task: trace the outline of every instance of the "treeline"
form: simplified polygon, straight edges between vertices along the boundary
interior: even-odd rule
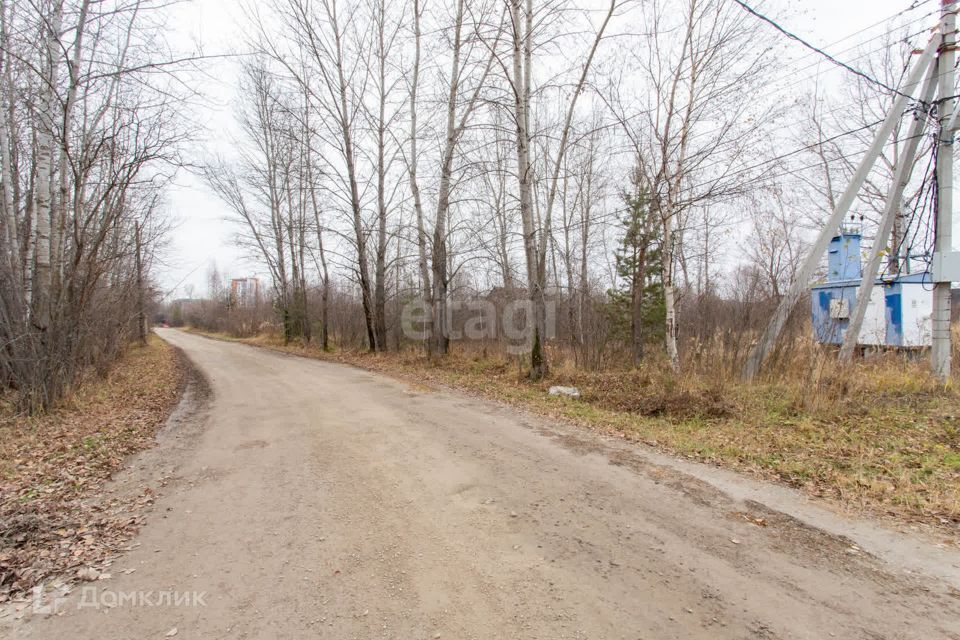
[[[663,350],[663,297],[657,293],[658,277],[647,273],[645,294],[635,302],[631,281],[623,278],[620,290],[589,289],[585,297],[551,290],[546,298],[549,331],[546,351],[555,361],[592,371],[633,367],[643,363],[667,365]],[[747,272],[739,283],[740,297],[705,296],[682,288],[679,294],[679,316],[687,321],[678,328],[682,368],[690,372],[708,370],[736,375],[777,303],[755,272]],[[450,302],[445,323],[451,343],[450,348],[480,356],[500,357],[508,354],[523,369],[529,368],[529,350],[520,320],[507,311],[527,298],[526,289],[475,289],[463,278],[453,284],[459,296]],[[215,267],[208,275],[208,296],[173,300],[157,308],[155,322],[176,327],[190,327],[240,338],[264,337],[289,342],[276,299],[269,295],[241,300],[234,293]],[[325,301],[317,286],[308,288],[302,315],[311,324],[312,346],[320,349],[321,324],[327,325],[328,349],[362,350],[368,348],[362,302],[355,284],[345,279],[332,282]],[[398,295],[388,298],[384,351],[424,350],[431,333],[429,320],[405,325],[405,317],[421,300],[413,282]],[[773,355],[774,360],[789,361],[797,344],[809,345],[809,327],[805,304],[788,325],[784,348]],[[639,326],[633,322],[636,315],[640,317]]]
[[[852,125],[845,109],[825,109],[823,100],[784,99],[775,33],[734,4],[720,0],[611,1],[586,7],[555,0],[456,0],[435,6],[397,0],[340,1],[270,0],[250,20],[237,97],[240,131],[237,154],[209,162],[205,178],[234,214],[238,239],[267,270],[274,318],[214,301],[198,321],[205,326],[279,326],[284,340],[385,350],[415,343],[431,355],[443,355],[476,319],[468,309],[493,304],[496,342],[507,347],[504,316],[515,300],[525,300],[525,365],[534,379],[547,373],[551,352],[564,351],[585,367],[660,358],[675,370],[707,352],[726,362],[743,358],[797,269],[809,230],[816,229],[854,165],[848,159],[871,140],[869,117],[852,137],[832,133]],[[870,178],[878,189],[863,194],[856,211],[867,216],[865,235],[898,162],[894,147]],[[882,111],[891,94],[851,80],[849,101]],[[910,51],[892,44],[868,60],[878,74],[894,73]],[[414,331],[403,330],[405,313],[422,305]],[[801,150],[785,154],[782,145],[795,143]],[[807,312],[797,309],[797,331]]]
[[[147,315],[152,296],[149,281],[164,230],[162,189],[180,162],[177,151],[186,134],[178,114],[184,89],[173,77],[155,22],[163,3],[150,1],[74,0],[0,1],[0,334],[0,387],[5,397],[24,410],[37,411],[58,402],[85,369],[105,369],[133,338],[145,339]]]
[[[829,207],[801,202],[807,191],[785,191],[765,178],[771,169],[757,155],[775,153],[767,137],[784,116],[783,102],[770,96],[768,83],[776,77],[774,38],[756,19],[724,0],[656,0],[642,3],[614,0],[586,7],[555,0],[454,0],[439,4],[395,1],[268,0],[247,23],[249,57],[242,66],[237,102],[240,135],[236,155],[209,162],[205,180],[233,212],[238,240],[268,271],[270,314],[236,329],[278,321],[285,339],[354,346],[358,340],[375,352],[414,341],[432,355],[444,355],[470,318],[463,308],[505,298],[526,300],[526,367],[534,379],[548,372],[550,348],[570,348],[578,362],[598,366],[612,356],[635,364],[654,355],[679,370],[684,348],[694,357],[699,343],[730,333],[740,355],[791,276],[803,247],[801,224]],[[251,314],[221,301],[222,316],[203,313],[202,325],[229,325]],[[735,230],[753,235],[734,260],[722,260]],[[404,313],[421,304],[416,332],[403,331]]]

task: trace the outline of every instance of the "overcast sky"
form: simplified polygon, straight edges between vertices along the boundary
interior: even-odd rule
[[[198,177],[181,169],[167,199],[176,224],[168,252],[158,273],[160,284],[171,297],[183,297],[187,285],[193,285],[195,295],[205,295],[208,269],[215,263],[224,277],[263,276],[255,263],[244,256],[234,245],[235,226],[228,221],[229,212]],[[779,19],[784,26],[843,59],[853,57],[856,53],[844,51],[885,31],[885,23],[874,26],[877,22],[910,6],[912,0],[768,0],[753,3],[769,16]],[[238,0],[193,0],[176,8],[171,23],[177,42],[186,48],[197,42],[207,55],[241,51],[244,35],[240,26],[243,22]],[[207,100],[189,107],[194,120],[208,131],[204,139],[198,139],[189,151],[190,160],[197,161],[216,153],[229,155],[231,139],[235,137],[233,100],[237,71],[235,61],[224,60],[206,64],[207,75],[202,87]],[[800,45],[790,45],[792,54],[801,59],[796,68],[804,68],[813,61]],[[915,18],[935,10],[939,3],[927,1],[910,16]],[[823,63],[820,67],[830,79],[844,72]],[[934,15],[924,21],[932,27],[937,23]]]

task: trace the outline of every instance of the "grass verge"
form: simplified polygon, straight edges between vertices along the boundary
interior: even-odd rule
[[[46,414],[31,418],[14,415],[9,407],[0,406],[0,603],[23,592],[45,579],[102,561],[135,533],[141,520],[133,503],[147,504],[153,500],[149,489],[134,497],[108,498],[102,495],[102,485],[129,455],[149,447],[179,397],[185,378],[185,364],[177,350],[153,335],[146,346],[133,346],[112,368],[105,378],[89,378],[79,385],[68,404]]]

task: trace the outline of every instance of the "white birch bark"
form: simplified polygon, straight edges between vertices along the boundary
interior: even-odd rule
[[[53,174],[52,157],[56,103],[56,90],[60,60],[60,45],[59,35],[63,14],[63,1],[57,0],[50,21],[45,33],[45,64],[38,108],[39,130],[37,135],[36,182],[34,213],[35,227],[34,247],[33,300],[34,313],[32,319],[35,326],[42,331],[47,330],[50,320],[51,272],[50,242],[51,238],[51,183]]]
[[[415,215],[416,225],[419,275],[421,280],[422,296],[425,302],[432,307],[432,291],[427,248],[428,236],[425,228],[422,199],[417,172],[419,159],[418,140],[420,133],[418,129],[418,98],[421,58],[421,26],[422,12],[420,0],[414,0],[413,10],[414,14],[414,56],[410,92],[410,157],[408,165],[409,180]],[[432,352],[432,340],[427,340],[428,353]]]

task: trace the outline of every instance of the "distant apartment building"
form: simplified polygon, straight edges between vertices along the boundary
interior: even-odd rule
[[[254,307],[260,302],[260,283],[258,278],[254,277],[249,277],[245,278],[237,278],[231,279],[230,298],[232,306],[240,308],[247,308]]]

